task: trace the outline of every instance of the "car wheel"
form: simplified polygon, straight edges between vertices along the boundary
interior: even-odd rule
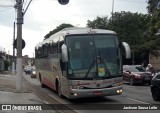
[[[151,85],[151,81],[147,83],[149,84],[147,85]]]
[[[134,79],[132,78],[129,79],[129,84],[132,85],[134,85]]]
[[[152,97],[155,101],[159,101],[160,99],[160,92],[157,88],[153,88],[152,93]]]

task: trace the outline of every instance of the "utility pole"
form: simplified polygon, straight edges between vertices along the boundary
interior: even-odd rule
[[[113,17],[114,9],[114,0],[112,2],[112,19],[113,21]]]
[[[16,88],[17,92],[20,92],[22,89],[22,29],[23,19],[24,15],[26,12],[32,0],[30,0],[30,1],[25,11],[24,12],[23,14],[22,8],[23,4],[23,1],[25,0],[16,0],[16,4],[15,7],[17,10],[17,55],[16,70]],[[69,3],[69,0],[58,0],[59,3],[63,5],[65,5]]]
[[[16,0],[17,14],[17,56],[16,69],[17,73],[16,74],[16,89],[17,91],[21,91],[22,89],[22,30],[23,18],[22,5],[23,7],[22,0]]]
[[[15,72],[15,50],[14,46],[15,36],[15,23],[14,21],[13,28],[13,52],[12,65],[12,73],[14,76]]]

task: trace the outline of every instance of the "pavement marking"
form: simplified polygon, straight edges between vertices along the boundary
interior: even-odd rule
[[[14,75],[2,75],[4,74],[1,75],[0,73],[1,77],[17,77]]]
[[[126,99],[132,100],[138,102],[145,104],[152,104],[150,103],[149,103],[142,101],[135,99],[126,97],[128,98]]]
[[[42,101],[46,104],[48,104],[50,103],[46,101]]]
[[[48,94],[48,96],[50,96],[52,98],[61,103],[63,102],[60,101],[60,97],[58,95],[54,95],[54,94]],[[58,98],[55,98],[55,96],[57,96]],[[59,98],[59,99],[58,99]]]

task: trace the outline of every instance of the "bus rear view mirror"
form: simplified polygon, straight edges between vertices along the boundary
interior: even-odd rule
[[[130,59],[131,57],[131,52],[130,47],[126,42],[122,42],[122,46],[123,46],[125,51],[125,55],[126,59]]]
[[[61,48],[62,52],[62,62],[68,62],[68,56],[67,47],[64,43]]]

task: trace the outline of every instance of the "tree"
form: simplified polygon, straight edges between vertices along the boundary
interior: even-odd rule
[[[109,29],[110,29],[116,32],[121,41],[127,42],[130,46],[132,51],[132,58],[131,62],[134,64],[138,64],[143,62],[142,61],[144,60],[144,54],[147,54],[148,56],[148,50],[143,50],[140,48],[139,48],[142,44],[143,46],[146,41],[147,43],[148,37],[148,28],[149,24],[150,16],[146,14],[136,13],[127,12],[121,11],[123,12],[115,12],[110,20],[109,25]],[[145,58],[148,62],[147,58],[149,57]],[[134,60],[137,59],[139,60]]]
[[[10,64],[10,62],[6,60],[4,60],[4,67],[6,71],[7,71]]]
[[[131,50],[137,53],[143,52],[146,52],[146,50],[144,51],[143,50],[139,48],[139,46],[144,44],[148,39],[148,31],[150,16],[146,14],[136,13],[134,13],[122,11],[123,12],[117,12],[113,13],[113,16],[109,19],[106,17],[98,17],[94,20],[92,21],[88,20],[87,26],[91,27],[92,28],[108,29],[112,30],[116,32],[120,40],[123,41],[127,42],[131,47]]]
[[[138,45],[138,46],[148,41],[146,40],[149,39],[145,37],[147,37],[148,29],[147,31],[149,24],[149,15],[145,14],[141,14],[122,11],[123,12],[117,12],[113,13],[112,19],[111,17],[109,20],[107,16],[102,17],[98,17],[92,21],[88,20],[87,22],[87,26],[92,28],[105,29],[109,29],[115,31],[120,39],[121,40],[127,42],[131,46],[132,50],[139,49],[134,46]]]
[[[156,56],[159,56],[159,52],[158,52],[160,49],[160,44],[158,44],[160,40],[159,37],[160,39],[160,34],[159,36],[160,32],[160,9],[157,7],[159,0],[148,0],[148,4],[147,8],[148,10],[148,14],[149,14],[151,18],[150,17],[149,28],[149,38],[150,40],[145,44],[143,45],[150,45],[150,48],[147,49],[151,52],[149,53],[151,53]]]
[[[105,17],[101,17],[97,16],[97,18],[92,21],[88,20],[87,23],[87,25],[88,27],[96,29],[96,28],[101,29],[107,29],[107,26],[109,21],[107,16]]]
[[[64,23],[56,27],[56,29],[54,29],[47,34],[45,35],[44,39],[46,39],[50,37],[52,35],[65,28],[74,27],[73,25]]]
[[[138,46],[145,43],[143,42],[146,42],[146,35],[148,27],[149,20],[149,16],[147,14],[135,13],[127,12],[121,11],[123,12],[118,13],[120,12],[115,12],[113,15],[112,19],[110,19],[109,26],[108,26],[109,28],[117,33],[119,38],[123,41],[128,42],[131,47],[132,50],[137,51],[135,47],[137,44]]]
[[[159,0],[148,0],[148,7],[147,5],[148,12],[151,16],[149,30],[152,37],[150,38],[155,38],[155,34],[159,31],[160,27],[160,9],[158,8],[157,7]]]

